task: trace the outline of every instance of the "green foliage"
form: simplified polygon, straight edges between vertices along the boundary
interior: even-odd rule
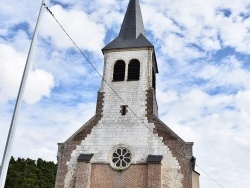
[[[29,159],[30,158],[26,159],[19,158],[16,160],[12,157],[10,161],[5,186],[5,188],[54,188],[56,175],[57,165],[53,162],[48,162],[43,160],[39,158],[37,161]]]

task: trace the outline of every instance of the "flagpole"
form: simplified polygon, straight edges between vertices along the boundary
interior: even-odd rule
[[[24,70],[22,77],[21,84],[20,84],[16,102],[11,122],[7,139],[3,156],[2,163],[0,171],[0,188],[4,188],[8,169],[9,163],[11,156],[11,151],[14,139],[15,132],[16,128],[16,124],[21,106],[25,87],[29,71],[31,64],[31,55],[33,51],[33,48],[35,44],[35,40],[37,36],[38,32],[38,28],[40,20],[44,2],[44,0],[42,0],[42,3],[40,9],[33,36],[29,50]]]

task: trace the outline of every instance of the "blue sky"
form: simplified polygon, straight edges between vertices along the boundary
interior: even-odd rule
[[[159,69],[157,77],[157,96],[160,118],[172,129],[186,141],[194,141],[194,154],[197,158],[197,164],[226,188],[242,188],[250,186],[249,164],[250,160],[250,102],[250,4],[248,0],[233,1],[229,0],[184,0],[157,0],[141,0],[141,7],[146,31],[148,38],[155,46]],[[97,92],[100,86],[101,79],[76,49],[47,11],[44,11],[33,56],[32,65],[19,118],[13,152],[14,157],[42,158],[56,161],[57,143],[64,141],[90,118],[94,115]],[[0,9],[0,146],[0,159],[3,152],[20,81],[40,5],[39,1],[23,0],[17,1],[10,0],[1,2]],[[128,0],[96,0],[88,1],[70,0],[47,1],[46,3],[77,44],[98,70],[101,74],[103,70],[103,58],[101,50],[119,31],[128,2]],[[201,187],[206,188],[220,187],[197,168],[201,175]]]

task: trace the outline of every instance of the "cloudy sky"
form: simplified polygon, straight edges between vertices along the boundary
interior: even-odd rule
[[[250,4],[249,0],[151,0],[141,0],[141,7],[148,38],[155,46],[159,69],[157,77],[157,95],[160,118],[172,129],[186,141],[194,141],[194,154],[197,159],[197,170],[201,175],[200,179],[202,188],[210,188],[221,187],[208,177],[203,170],[226,188],[246,188],[250,186],[250,56]],[[39,158],[56,161],[57,143],[64,141],[91,117],[94,115],[97,92],[100,86],[101,78],[76,49],[47,11],[44,11],[32,60],[32,66],[25,91],[24,100],[19,116],[13,151],[13,156],[35,159]],[[1,2],[0,9],[0,161],[2,157],[9,127],[24,66],[41,2],[30,0],[10,0]],[[129,0],[45,0],[46,3],[77,44],[98,70],[102,74],[103,64],[103,57],[100,49],[118,34]]]

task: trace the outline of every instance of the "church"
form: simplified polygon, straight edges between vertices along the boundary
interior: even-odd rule
[[[199,188],[199,174],[195,170],[195,158],[192,151],[193,142],[186,142],[174,132],[158,118],[158,109],[156,97],[156,75],[158,71],[157,61],[153,44],[146,38],[139,0],[130,0],[120,31],[117,37],[102,49],[104,57],[104,66],[103,77],[97,98],[96,111],[95,115],[70,137],[63,143],[58,143],[58,167],[55,188]]]

